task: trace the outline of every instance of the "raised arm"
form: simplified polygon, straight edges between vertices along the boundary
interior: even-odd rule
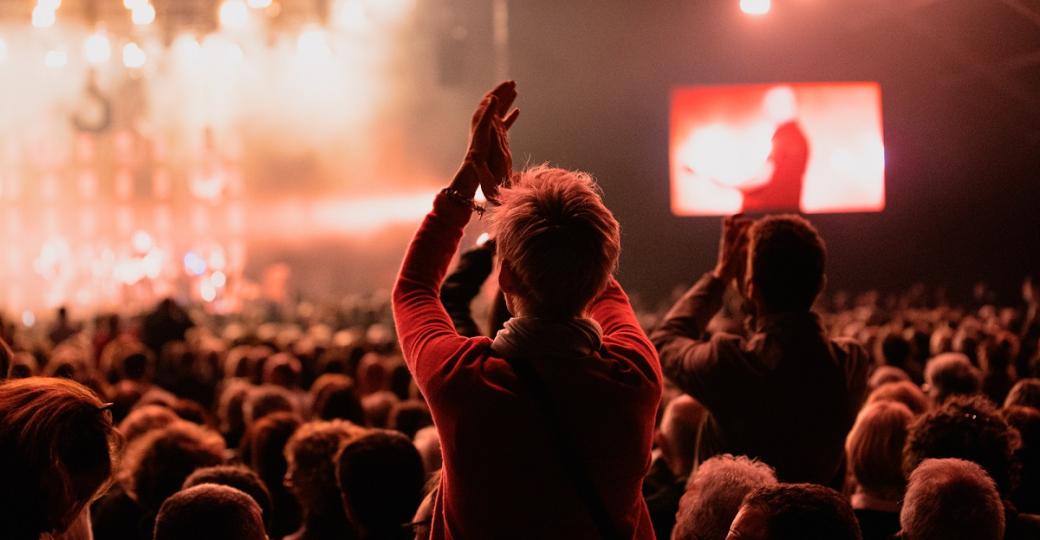
[[[497,191],[497,186],[509,175],[511,160],[504,132],[516,118],[516,111],[507,111],[516,97],[515,82],[501,84],[485,96],[473,117],[469,147],[462,165],[449,186],[436,197],[433,210],[428,214],[410,244],[396,282],[392,296],[394,320],[405,361],[424,392],[430,377],[468,341],[457,333],[439,298],[441,285],[475,205],[473,201],[478,186],[483,186],[490,200]]]
[[[724,220],[718,263],[714,271],[703,276],[669,311],[651,334],[651,340],[659,353],[664,375],[683,390],[701,399],[703,387],[710,383],[704,380],[715,368],[719,355],[717,350],[720,345],[731,347],[732,343],[722,344],[704,339],[704,333],[709,322],[722,306],[724,292],[729,282],[742,279],[746,258],[748,221],[735,217]]]

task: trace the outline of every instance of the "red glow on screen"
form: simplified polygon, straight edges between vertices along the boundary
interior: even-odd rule
[[[672,211],[679,216],[722,215],[743,212],[799,211],[808,213],[874,212],[884,210],[885,199],[880,87],[874,82],[808,83],[677,88],[672,94],[670,143]]]

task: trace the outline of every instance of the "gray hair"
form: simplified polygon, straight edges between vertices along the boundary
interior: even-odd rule
[[[911,474],[900,517],[903,540],[968,540],[980,538],[1003,538],[1005,529],[1005,517],[1003,504],[995,483],[980,466],[972,462],[953,458],[924,460]]]
[[[725,540],[730,526],[747,494],[759,487],[778,484],[774,469],[762,462],[743,456],[736,457],[726,454],[711,458],[700,464],[688,481],[685,493],[681,499],[672,536],[672,540]]]

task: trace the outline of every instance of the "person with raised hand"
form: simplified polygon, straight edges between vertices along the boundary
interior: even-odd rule
[[[441,192],[410,244],[393,291],[393,311],[404,358],[429,406],[442,445],[443,467],[430,525],[432,538],[653,538],[653,531],[640,488],[650,461],[655,415],[661,392],[661,375],[656,353],[638,323],[624,291],[612,277],[620,251],[620,227],[603,202],[590,175],[541,165],[513,175],[507,131],[518,115],[511,107],[516,97],[516,84],[506,81],[485,96],[472,120],[468,152],[450,186]],[[492,233],[496,239],[499,285],[513,316],[493,338],[460,336],[439,299],[440,288],[474,208],[473,198],[479,186],[491,205]]]
[[[724,452],[756,458],[774,467],[780,482],[809,482],[840,488],[844,481],[844,440],[865,397],[869,357],[861,345],[848,339],[831,340],[812,307],[825,282],[825,245],[817,231],[807,220],[795,215],[777,215],[751,222],[738,216],[725,219],[716,270],[703,276],[670,310],[650,335],[659,352],[664,373],[675,385],[704,405],[708,412],[702,423],[696,454],[697,463]],[[752,317],[747,337],[726,333],[706,334],[709,322],[722,307],[724,292],[734,282],[745,298]]]

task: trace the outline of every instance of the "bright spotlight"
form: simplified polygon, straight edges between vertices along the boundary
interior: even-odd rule
[[[265,9],[271,6],[273,0],[248,0],[248,7],[255,9]]]
[[[297,53],[302,57],[306,59],[319,59],[326,58],[333,55],[325,32],[319,29],[309,29],[302,32],[299,36],[297,42]]]
[[[249,16],[248,7],[242,0],[224,0],[219,9],[219,18],[221,26],[228,29],[237,30],[244,28],[248,23]]]
[[[55,10],[47,8],[38,4],[33,10],[32,15],[32,25],[37,28],[47,28],[53,26],[56,20],[56,14]]]
[[[156,15],[156,11],[153,5],[148,1],[133,8],[131,17],[134,24],[139,26],[151,24],[155,19]]]
[[[364,5],[361,0],[339,0],[334,6],[332,14],[332,22],[335,27],[352,31],[360,31],[365,29],[370,22]]]
[[[89,36],[84,43],[84,56],[90,65],[100,65],[108,62],[111,57],[111,46],[108,38],[103,32],[98,32]]]
[[[396,22],[401,20],[411,13],[415,5],[415,0],[365,0],[365,10],[374,19],[381,22]]]
[[[140,46],[133,42],[129,42],[123,47],[122,56],[124,66],[128,68],[135,69],[141,68],[145,65],[147,57],[145,52]]]
[[[37,6],[51,11],[56,11],[61,5],[61,0],[37,0]]]
[[[766,15],[771,9],[771,0],[740,0],[740,9],[746,14],[756,16]]]
[[[126,9],[131,10],[135,10],[140,8],[149,3],[149,0],[123,0],[123,4]]]
[[[68,62],[68,56],[66,52],[62,50],[51,50],[46,53],[45,60],[45,64],[47,67],[55,69],[64,67]]]

